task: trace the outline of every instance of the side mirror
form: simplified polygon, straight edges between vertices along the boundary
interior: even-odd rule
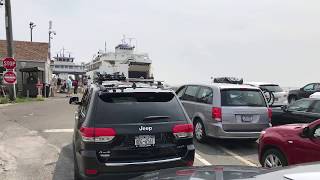
[[[302,131],[301,136],[305,138],[309,138],[310,136],[310,131],[309,127],[305,127]]]
[[[79,101],[79,97],[71,97],[69,100],[69,104],[79,105],[82,103],[80,102]]]
[[[288,106],[287,105],[283,105],[282,107],[281,105],[281,110],[283,110],[285,112],[289,111],[288,110]]]

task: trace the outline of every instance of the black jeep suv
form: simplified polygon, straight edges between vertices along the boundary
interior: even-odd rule
[[[98,177],[114,177],[117,179],[133,177],[149,171],[180,166],[193,166],[195,150],[193,143],[193,126],[181,104],[177,97],[173,91],[159,88],[148,87],[140,88],[135,85],[126,87],[108,87],[94,84],[86,89],[81,101],[74,97],[70,99],[70,104],[78,104],[79,107],[75,115],[75,123],[73,139],[74,163],[75,179],[95,179]]]

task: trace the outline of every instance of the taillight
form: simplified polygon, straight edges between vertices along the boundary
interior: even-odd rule
[[[176,138],[192,138],[193,136],[193,125],[191,124],[178,124],[173,127],[173,133]]]
[[[85,169],[85,173],[88,175],[93,175],[97,174],[98,171],[95,169]]]
[[[221,108],[213,107],[212,110],[212,118],[217,121],[221,121],[222,119],[222,113]]]
[[[271,121],[272,115],[272,109],[270,108],[268,108],[268,116],[270,121]]]
[[[85,127],[81,127],[80,130],[83,142],[109,142],[114,139],[114,138],[116,134],[115,130],[112,128],[95,128]]]

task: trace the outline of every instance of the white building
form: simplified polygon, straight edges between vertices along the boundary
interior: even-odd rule
[[[151,67],[152,62],[147,53],[137,53],[134,51],[135,47],[130,45],[123,42],[115,47],[115,52],[106,52],[108,53],[99,52],[97,56],[90,62],[85,65],[86,69],[86,75],[93,79],[96,72],[103,73],[111,74],[116,72],[123,73],[126,77],[131,78],[143,78],[147,79],[152,78]]]

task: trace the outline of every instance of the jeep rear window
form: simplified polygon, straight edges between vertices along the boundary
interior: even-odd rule
[[[186,118],[178,100],[173,93],[169,92],[136,92],[134,93],[106,93],[99,95],[99,96],[95,112],[95,122],[98,124],[140,123],[147,117],[154,116],[166,116],[170,118],[160,119],[153,121],[149,121],[147,122],[176,121],[186,121]]]
[[[222,90],[221,91],[221,105],[224,106],[244,106],[261,107],[265,107],[267,106],[263,95],[260,90],[248,89],[224,89]]]

